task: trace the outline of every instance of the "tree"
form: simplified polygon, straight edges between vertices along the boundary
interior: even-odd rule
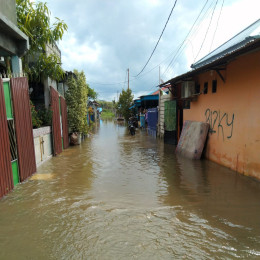
[[[55,54],[51,54],[47,55],[46,48],[47,44],[51,46],[56,44],[56,42],[62,39],[64,33],[67,29],[67,25],[63,21],[58,18],[55,18],[55,22],[52,25],[50,22],[50,12],[46,4],[41,2],[34,3],[29,0],[16,0],[17,20],[18,27],[22,31],[27,35],[29,39],[30,49],[27,54],[23,58],[24,71],[28,74],[30,80],[35,81],[40,81],[41,76],[49,77],[54,80],[60,80],[64,74],[60,66],[61,62],[59,56]],[[30,63],[33,58],[34,62]]]
[[[113,110],[114,108],[114,103],[111,101],[112,102],[108,101],[98,101],[98,102],[103,109]]]
[[[87,133],[87,108],[88,90],[88,86],[86,82],[86,78],[84,72],[78,72],[77,70],[73,70],[75,75],[71,75],[68,80],[67,85],[68,83],[68,90],[65,95],[67,105],[68,109],[68,120],[69,126],[73,132]]]
[[[94,92],[96,91],[88,86],[88,97],[91,99],[96,100],[98,95],[97,92]]]
[[[133,97],[131,89],[124,90],[124,88],[120,94],[116,109],[117,109],[117,113],[121,115],[126,119],[124,120],[128,120],[131,115],[130,107],[132,103],[133,99]]]

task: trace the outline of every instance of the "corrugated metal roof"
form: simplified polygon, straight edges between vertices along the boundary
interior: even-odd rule
[[[163,88],[159,89],[166,93],[169,89],[167,88],[169,87],[161,87]],[[154,92],[149,95],[159,95],[159,90],[158,90]]]
[[[159,95],[144,95],[146,96],[142,96],[140,97],[141,101],[148,100],[158,100],[159,99]]]
[[[213,51],[198,61],[194,64],[193,63],[190,68],[197,69],[203,66],[211,63],[244,47],[248,44],[260,38],[260,19],[259,19],[229,40]]]

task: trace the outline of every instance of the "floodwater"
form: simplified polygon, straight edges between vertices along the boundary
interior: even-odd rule
[[[68,148],[59,156],[51,159],[41,166],[33,177],[16,187],[14,191],[0,201],[0,259],[237,259],[260,259],[260,182],[248,178],[206,160],[192,161],[174,156],[174,146],[166,145],[161,141],[153,138],[138,130],[136,136],[130,136],[124,126],[113,122],[101,121],[94,134],[80,146]]]

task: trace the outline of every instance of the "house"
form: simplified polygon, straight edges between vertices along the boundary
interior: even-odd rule
[[[167,87],[161,88],[161,92],[159,96],[159,105],[158,118],[157,135],[164,140],[165,143],[176,145],[177,144],[176,127],[176,101],[173,100],[173,98],[172,93],[168,90],[172,88],[168,84]]]
[[[23,56],[29,47],[28,38],[17,28],[16,8],[16,4],[15,0],[0,0],[1,11],[0,12],[0,78],[0,123],[1,127],[0,136],[0,198],[12,190],[16,184],[23,181],[34,173],[36,170],[33,139],[31,114],[30,110],[27,78],[22,77],[22,69],[20,56]]]
[[[8,66],[10,65],[12,73],[17,75],[21,75],[22,71],[21,61],[20,57],[24,55],[29,48],[29,44],[28,37],[17,27],[16,4],[16,0],[0,0],[0,7],[1,5],[0,14],[0,73],[7,74],[8,72]],[[8,60],[10,57],[10,61]]]
[[[162,137],[163,135],[164,137],[164,103],[166,100],[170,100],[171,95],[169,93],[169,88],[167,87],[163,87],[160,89],[152,92],[147,95],[140,96],[139,99],[135,99],[133,105],[129,108],[133,110],[135,115],[138,115],[138,120],[140,120],[140,126],[141,128],[145,128],[145,120],[148,121],[147,122],[148,128],[148,133],[154,136],[158,135]],[[146,119],[145,118],[145,117],[146,112],[148,114],[147,115]]]
[[[47,117],[48,121],[43,120],[43,127],[39,128],[33,130],[34,138],[36,160],[37,166],[53,155],[57,155],[61,153],[63,149],[65,149],[69,146],[68,133],[67,112],[67,108],[65,98],[65,92],[67,89],[66,80],[72,73],[64,72],[64,81],[59,82],[48,77],[41,76],[40,81],[29,81],[30,94],[30,98],[39,113],[44,114],[43,119]],[[45,51],[48,56],[52,54],[56,55],[61,60],[61,52],[55,42],[52,44],[47,44]],[[39,53],[30,57],[30,67],[35,65],[39,56]],[[47,115],[49,114],[53,115],[50,117]]]
[[[99,103],[94,100],[95,101],[88,100],[87,107],[88,107],[88,111],[87,120],[89,125],[90,119],[92,122],[96,122],[99,118],[99,114],[98,109],[99,105],[100,107]]]
[[[54,88],[57,91],[64,97],[65,92],[64,89],[64,82],[58,82],[54,80],[53,80],[49,77],[44,77],[42,76],[39,82],[30,81],[29,83],[30,87],[30,97],[37,109],[41,109],[44,106],[47,110],[50,106],[51,102],[51,91],[50,87]],[[61,61],[61,52],[58,47],[56,43],[52,44],[47,44],[46,47],[46,53],[48,57],[51,54],[55,54]],[[36,62],[38,58],[39,54],[36,54],[32,57],[30,57],[30,66],[33,66]]]
[[[260,19],[236,35],[228,41],[191,66],[192,70],[184,74],[178,76],[166,82],[163,86],[170,83],[177,103],[177,111],[178,115],[176,121],[179,134],[182,127],[182,123],[187,120],[206,122],[210,125],[210,128],[205,149],[205,155],[208,159],[232,169],[240,173],[260,179],[260,118],[259,114],[260,108]]]

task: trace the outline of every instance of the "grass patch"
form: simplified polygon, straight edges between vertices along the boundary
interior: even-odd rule
[[[115,116],[115,115],[111,110],[107,109],[103,109],[101,115],[101,117],[102,119],[107,118],[114,118]]]

